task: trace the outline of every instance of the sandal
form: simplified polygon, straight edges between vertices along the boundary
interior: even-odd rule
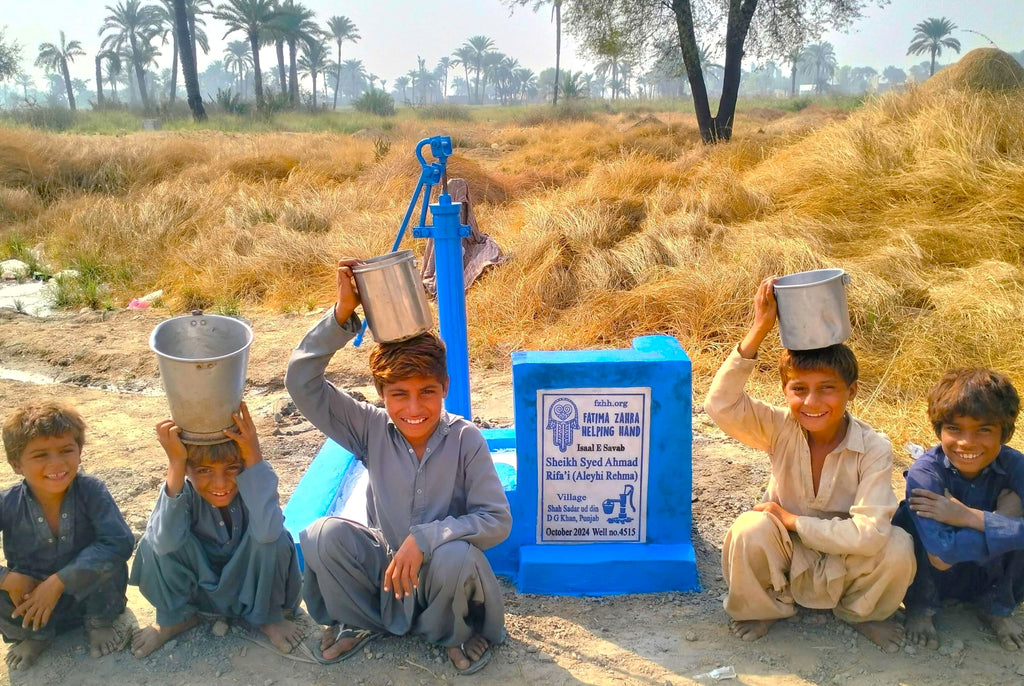
[[[488,664],[492,657],[492,645],[490,644],[475,662],[471,661],[470,666],[464,669],[455,668],[457,673],[463,675],[470,675],[479,671]],[[463,644],[459,647],[468,660],[469,659]]]
[[[348,650],[333,658],[324,658],[320,644],[314,645],[312,652],[315,659],[322,665],[334,664],[347,659],[358,653],[360,648],[367,643],[380,637],[381,633],[363,629],[346,627],[342,624],[334,624],[333,628],[335,632],[335,638],[332,645],[343,638],[352,638],[357,639],[356,643]]]

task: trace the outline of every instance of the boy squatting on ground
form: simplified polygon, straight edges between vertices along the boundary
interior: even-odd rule
[[[756,352],[778,317],[772,278],[762,281],[755,296],[754,325],[714,377],[704,409],[726,433],[745,444],[769,452],[772,473],[762,502],[735,520],[722,544],[723,575],[730,589],[724,604],[734,633],[746,641],[760,639],[775,621],[796,614],[796,605],[832,611],[887,652],[896,652],[902,643],[903,628],[890,618],[899,606],[914,575],[915,565],[912,540],[904,531],[889,524],[897,503],[891,485],[893,455],[889,440],[847,413],[847,402],[856,394],[857,365],[852,350],[841,344],[814,351],[785,351],[779,366],[788,409],[768,405],[747,396],[743,388],[755,365]]]
[[[918,571],[904,601],[907,609],[906,632],[908,641],[932,648],[939,647],[933,617],[943,600],[954,599],[973,603],[982,621],[992,629],[1002,646],[1009,651],[1024,648],[1024,630],[1010,616],[1024,598],[1024,524],[1020,504],[1024,493],[1024,455],[1003,444],[1011,438],[1019,408],[1019,396],[1007,377],[986,369],[961,369],[947,373],[929,393],[928,415],[940,442],[912,464],[906,475],[907,500],[901,503],[893,522],[913,534]]]
[[[308,332],[291,356],[285,384],[299,410],[324,433],[363,461],[370,475],[367,502],[369,528],[335,516],[317,520],[299,536],[306,567],[303,593],[308,612],[326,627],[320,647],[323,662],[341,661],[357,652],[359,646],[383,632],[399,635],[411,633],[446,647],[456,670],[468,674],[484,666],[491,655],[490,646],[505,640],[502,592],[482,550],[502,542],[511,531],[510,509],[483,436],[472,423],[441,409],[448,385],[443,343],[431,332],[403,342],[379,344],[370,356],[370,369],[386,409],[354,400],[323,378],[331,357],[359,331],[360,322],[353,312],[360,301],[350,267],[358,261],[346,259],[338,263],[336,307]]]
[[[126,606],[127,563],[134,546],[134,536],[102,481],[79,473],[85,425],[76,410],[55,402],[29,403],[14,411],[3,424],[2,436],[8,462],[25,480],[0,494],[0,528],[8,567],[0,569],[0,624],[4,640],[18,643],[7,652],[6,662],[11,669],[27,669],[58,633],[85,623],[91,656],[96,657],[121,649],[129,635],[114,628],[114,621]]]
[[[301,581],[293,539],[284,528],[277,488],[277,477],[270,465],[263,460],[255,427],[244,402],[233,416],[237,429],[223,432],[232,440],[214,445],[182,444],[179,428],[170,420],[161,421],[155,428],[168,459],[167,477],[138,548],[130,580],[156,609],[156,623],[135,634],[131,650],[136,657],[147,656],[173,637],[198,623],[197,613],[241,619],[263,631],[278,650],[287,654],[303,639],[301,627],[289,619],[300,601]],[[221,636],[228,629],[224,620],[219,618],[213,632]]]

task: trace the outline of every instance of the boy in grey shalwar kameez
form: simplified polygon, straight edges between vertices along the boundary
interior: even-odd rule
[[[138,658],[148,655],[172,637],[196,624],[198,611],[222,617],[239,618],[262,630],[279,650],[288,653],[302,640],[302,630],[290,617],[298,606],[302,583],[293,540],[283,526],[283,516],[278,499],[276,474],[260,453],[258,438],[244,402],[235,418],[238,431],[224,433],[233,440],[212,446],[184,445],[178,436],[180,430],[170,419],[157,424],[157,432],[169,460],[168,475],[137,552],[129,581],[156,607],[156,624],[138,633],[133,642],[133,652]]]
[[[362,644],[383,632],[399,635],[411,633],[448,648],[449,657],[460,673],[476,672],[490,659],[490,647],[505,640],[502,591],[482,551],[505,540],[511,528],[510,509],[483,436],[472,423],[442,410],[448,383],[443,343],[431,332],[402,342],[379,344],[370,356],[370,368],[386,409],[355,400],[324,379],[324,372],[333,354],[355,336],[361,324],[353,311],[359,302],[350,268],[356,261],[343,259],[338,268],[338,304],[308,332],[291,357],[285,383],[299,410],[317,427],[363,462],[369,472],[368,527],[334,516],[315,521],[299,537],[305,562],[304,597],[309,614],[327,627],[320,648],[323,662],[334,662],[354,655]]]

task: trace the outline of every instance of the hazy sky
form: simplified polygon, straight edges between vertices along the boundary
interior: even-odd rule
[[[554,64],[554,27],[548,11],[535,14],[528,8],[518,8],[510,18],[508,8],[497,0],[436,0],[432,3],[408,0],[301,0],[303,4],[316,12],[316,19],[322,23],[333,14],[347,15],[356,25],[363,39],[343,47],[343,59],[361,59],[368,71],[392,82],[395,77],[415,68],[417,54],[425,58],[429,68],[472,35],[483,34],[495,39],[495,47],[537,72]],[[890,64],[905,68],[923,59],[905,55],[915,24],[929,17],[948,17],[961,28],[954,33],[965,49],[990,45],[987,39],[966,29],[984,34],[1000,48],[1010,51],[1024,50],[1024,3],[1019,0],[894,0],[887,8],[870,8],[847,34],[829,34],[825,38],[833,43],[840,64],[873,66],[880,71]],[[5,36],[16,39],[23,47],[23,63],[31,65],[40,42],[58,42],[58,31],[63,29],[69,39],[80,40],[87,54],[71,66],[72,76],[91,81],[93,76],[93,57],[100,41],[97,34],[112,0],[0,0],[0,26],[6,26]],[[223,53],[223,24],[207,17],[207,32],[212,43],[210,56],[199,55],[200,70]],[[576,43],[569,36],[563,37],[563,68],[586,69],[588,65],[576,55]],[[274,63],[273,50],[263,51],[265,70]],[[949,62],[958,56],[949,52],[942,59]],[[237,33],[230,40],[243,38]]]

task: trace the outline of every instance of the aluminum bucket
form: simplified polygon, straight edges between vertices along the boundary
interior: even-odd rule
[[[182,430],[181,441],[195,444],[212,444],[226,441],[223,430],[235,426],[231,414],[238,410],[244,391],[249,350],[254,334],[246,323],[230,317],[197,313],[169,319],[156,326],[150,336],[150,348],[157,354],[159,368],[173,420]]]
[[[421,279],[417,271],[413,252],[408,249],[365,260],[351,268],[358,288],[361,302],[368,324],[377,342],[387,342],[404,340],[430,330],[433,326],[433,319]]]
[[[850,335],[851,330],[846,291],[850,278],[842,269],[822,269],[787,275],[775,281],[774,291],[778,306],[778,321],[782,346],[791,350],[808,350],[821,348],[844,342]]]

